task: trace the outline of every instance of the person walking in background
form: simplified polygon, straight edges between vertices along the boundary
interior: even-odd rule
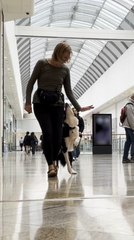
[[[33,156],[35,154],[36,148],[38,144],[38,140],[34,132],[32,132],[31,135],[31,149]]]
[[[53,177],[57,176],[57,169],[56,164],[59,151],[61,147],[62,137],[62,128],[64,112],[64,96],[61,91],[62,91],[62,85],[68,98],[74,107],[79,111],[84,111],[89,110],[93,108],[93,106],[81,107],[75,99],[71,88],[70,77],[70,72],[69,68],[64,64],[70,61],[72,53],[71,47],[65,42],[62,42],[57,44],[50,59],[43,59],[38,61],[35,66],[30,79],[27,86],[26,93],[26,98],[25,109],[28,113],[32,113],[31,96],[33,87],[37,79],[38,88],[34,94],[33,101],[33,105],[34,113],[40,125],[42,131],[43,137],[43,152],[45,155],[48,165],[48,177]]]
[[[23,137],[21,137],[19,141],[19,143],[21,151],[23,151]]]
[[[129,99],[128,103],[126,105],[126,117],[122,125],[124,127],[126,136],[126,140],[125,142],[123,156],[122,163],[130,163],[134,162],[134,94],[132,94]],[[130,151],[131,159],[128,158],[129,154],[129,150]]]
[[[80,154],[80,145],[82,137],[82,134],[84,130],[84,121],[82,117],[80,116],[78,111],[74,108],[73,109],[74,114],[78,119],[79,134],[80,140],[78,144],[74,149],[73,154],[73,158],[74,160],[78,159],[78,158]]]
[[[25,151],[28,156],[30,154],[31,146],[31,136],[28,134],[30,134],[29,131],[27,131],[25,136],[24,139],[23,144],[24,142]]]

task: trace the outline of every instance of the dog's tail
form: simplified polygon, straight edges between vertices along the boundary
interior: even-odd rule
[[[61,150],[60,153],[58,155],[58,161],[60,161],[61,165],[64,167],[66,164],[65,158],[63,152]]]

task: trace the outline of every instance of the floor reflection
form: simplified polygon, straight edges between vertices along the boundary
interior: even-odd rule
[[[83,195],[82,186],[79,181],[77,177],[72,175],[68,179],[63,178],[60,182],[58,178],[54,179],[48,179],[48,189],[43,203],[42,214],[42,224],[38,230],[35,236],[35,240],[44,239],[66,239],[71,240],[76,239],[77,233],[77,212],[76,207],[77,207],[81,204]],[[75,191],[75,185],[76,187],[78,183],[79,185],[79,192]],[[53,198],[54,200],[53,202],[52,200]],[[47,201],[50,200],[51,199],[51,201]],[[78,200],[76,199],[79,198]]]
[[[24,152],[8,153],[3,157],[3,161],[1,165],[0,192],[0,239],[21,240],[60,240],[108,240],[130,240],[134,239],[134,226],[133,228],[134,216],[133,212],[134,204],[134,164],[122,164],[121,160],[122,156],[115,153],[111,155],[81,155],[79,159],[73,163],[73,168],[77,171],[77,175],[70,175],[65,167],[60,166],[57,178],[52,179],[48,179],[47,174],[47,168],[45,159],[41,152],[37,152],[35,156],[25,156]]]

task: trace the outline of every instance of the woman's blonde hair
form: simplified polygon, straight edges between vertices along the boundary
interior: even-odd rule
[[[72,50],[69,44],[68,44],[64,41],[62,42],[57,44],[55,48],[54,49],[52,56],[52,59],[58,61],[56,60],[61,59],[64,53],[67,52],[71,55],[70,56],[71,58]]]

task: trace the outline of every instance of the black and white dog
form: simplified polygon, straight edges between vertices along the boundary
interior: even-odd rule
[[[74,146],[77,146],[79,142],[80,139],[79,136],[78,119],[75,116],[73,112],[73,111],[69,105],[69,104],[66,103],[65,106],[65,115],[63,127],[63,133],[62,146],[60,152],[58,156],[58,159],[62,165],[63,166],[67,165],[68,172],[71,174],[77,174],[77,173],[72,167],[72,151],[74,150]]]

